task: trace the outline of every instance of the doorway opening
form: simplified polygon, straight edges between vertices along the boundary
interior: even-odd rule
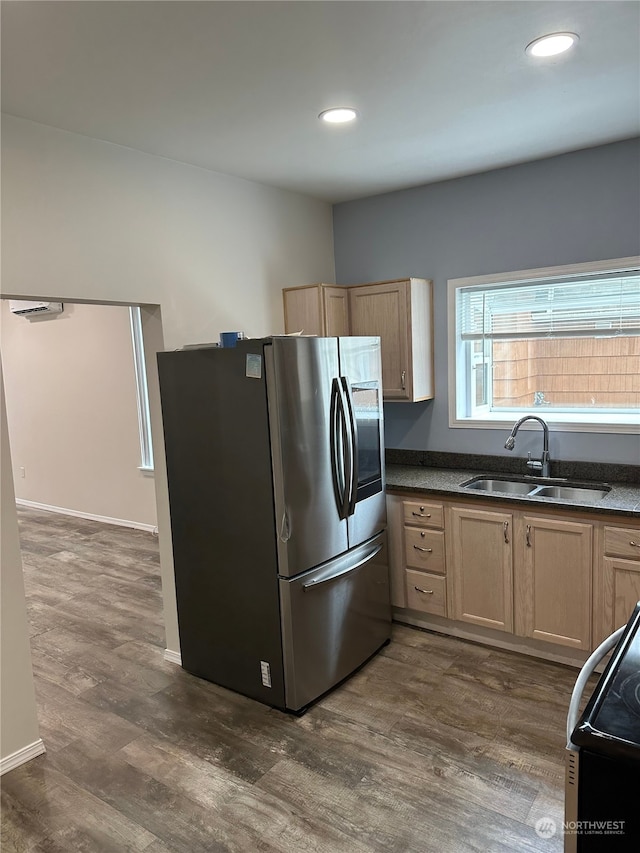
[[[22,551],[23,578],[29,589],[30,620],[24,627],[31,637],[33,672],[49,691],[91,689],[107,682],[116,647],[122,655],[139,653],[161,668],[168,666],[162,653],[168,631],[157,536],[159,498],[157,477],[141,470],[133,364],[129,362],[128,411],[113,411],[117,405],[123,408],[122,365],[131,355],[129,306],[118,303],[65,302],[62,314],[32,320],[9,314],[8,298],[2,298],[2,356],[12,457],[11,464],[18,506],[3,506],[3,522],[15,523],[17,514],[28,545]],[[141,305],[141,315],[151,416],[157,457],[162,463],[162,442],[155,352],[164,349],[160,305]],[[45,745],[54,747],[74,725],[62,715],[64,701],[59,701],[61,714],[53,728],[40,724]],[[115,487],[123,462],[133,470],[124,488]],[[57,705],[49,696],[42,701],[36,690],[38,711]],[[164,681],[155,674],[138,675],[154,684]],[[65,573],[65,585],[56,584],[56,569]],[[131,671],[141,664],[132,661],[121,668]],[[59,364],[61,354],[69,357],[66,369]],[[38,415],[33,408],[33,395],[38,395]],[[97,473],[106,471],[109,477],[98,481]],[[29,355],[15,364],[15,354]],[[93,489],[93,501],[82,502]],[[110,626],[100,616],[108,611]],[[80,392],[73,396],[72,381]],[[124,352],[115,351],[123,340]]]

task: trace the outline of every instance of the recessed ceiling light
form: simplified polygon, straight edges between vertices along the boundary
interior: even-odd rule
[[[342,107],[340,108],[333,108],[325,110],[319,114],[318,118],[329,123],[343,123],[353,121],[357,116],[357,112],[351,108]]]
[[[546,57],[555,55],[563,52],[571,48],[578,39],[577,34],[566,32],[560,32],[547,35],[536,39],[526,46],[525,52],[530,55],[538,57]]]

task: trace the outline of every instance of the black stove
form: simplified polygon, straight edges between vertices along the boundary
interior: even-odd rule
[[[571,737],[572,743],[578,748],[577,775],[577,820],[575,828],[565,828],[565,849],[582,853],[636,853],[640,848],[640,601],[634,611]]]
[[[635,609],[605,671],[602,676],[572,736],[573,743],[604,755],[640,761],[640,602]]]

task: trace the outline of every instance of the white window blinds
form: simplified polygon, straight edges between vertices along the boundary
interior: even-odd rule
[[[463,288],[458,289],[456,300],[458,330],[462,340],[499,339],[545,337],[640,335],[640,271],[629,273],[597,277],[579,280],[562,280]]]

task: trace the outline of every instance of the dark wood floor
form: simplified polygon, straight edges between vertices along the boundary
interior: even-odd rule
[[[563,757],[565,717],[575,670],[396,625],[392,643],[360,672],[300,718],[291,717],[186,674],[179,666],[165,662],[157,542],[150,534],[22,508],[19,513],[40,729],[48,752],[2,778],[2,852],[100,851],[285,853],[468,853],[561,852],[561,835],[542,840],[534,831],[536,819],[549,816],[561,827],[563,803]]]

